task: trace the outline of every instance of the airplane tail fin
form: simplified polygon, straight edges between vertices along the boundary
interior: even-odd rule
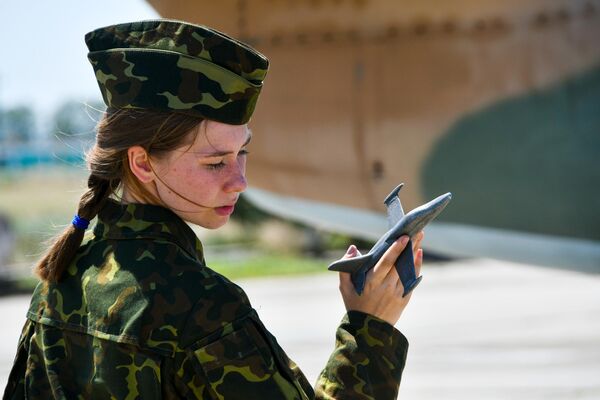
[[[398,196],[399,192],[402,188],[404,185],[404,183],[401,183],[397,186],[396,186],[384,200],[384,204],[389,207],[392,202],[395,201]]]
[[[401,183],[385,198],[384,203],[387,209],[388,223],[388,227],[391,228],[405,215],[399,196],[399,192],[405,183]]]
[[[344,272],[353,273],[359,270],[363,265],[363,264],[369,260],[370,256],[371,255],[367,254],[353,258],[343,259],[334,262],[329,265],[328,270],[335,271],[339,271]]]

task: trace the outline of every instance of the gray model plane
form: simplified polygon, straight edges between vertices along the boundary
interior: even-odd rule
[[[412,291],[423,277],[416,277],[412,247],[412,238],[418,233],[443,210],[452,198],[452,193],[447,193],[436,198],[427,203],[416,208],[405,215],[398,194],[404,184],[402,183],[395,188],[386,198],[384,202],[387,208],[389,229],[376,243],[367,254],[357,257],[337,261],[329,265],[328,270],[339,271],[351,273],[351,278],[356,291],[360,295],[364,289],[367,272],[374,267],[389,247],[402,235],[408,235],[411,239],[404,250],[395,262],[395,267],[399,275],[404,287],[403,297]]]

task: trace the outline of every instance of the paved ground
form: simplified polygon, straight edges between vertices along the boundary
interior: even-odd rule
[[[517,399],[600,399],[600,276],[575,273],[486,260],[470,260],[426,266],[424,279],[397,327],[408,337],[411,343],[408,363],[400,390],[400,398],[423,400]],[[334,342],[334,330],[343,313],[343,305],[337,293],[337,276],[327,273],[308,277],[249,280],[241,282],[265,323],[278,338],[281,344],[313,382],[326,360]],[[4,388],[28,300],[26,296],[0,297],[0,312],[3,322],[0,328],[0,388]]]

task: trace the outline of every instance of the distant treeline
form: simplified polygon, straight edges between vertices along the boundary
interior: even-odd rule
[[[83,161],[85,150],[93,143],[94,135],[94,128],[104,109],[104,105],[99,102],[88,103],[70,100],[60,105],[47,121],[43,121],[29,106],[18,106],[6,109],[0,109],[0,168],[6,169],[23,168],[44,164],[80,165]]]
[[[75,148],[62,143],[38,142],[24,144],[4,144],[0,145],[0,169],[21,169],[41,165],[83,165],[85,148]]]

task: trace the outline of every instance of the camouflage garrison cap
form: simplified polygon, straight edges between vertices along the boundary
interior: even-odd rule
[[[119,24],[100,28],[86,34],[85,39],[89,52],[88,57],[92,65],[105,102],[111,108],[138,108],[182,112],[225,123],[237,125],[247,123],[254,110],[268,67],[267,58],[249,46],[211,28],[172,20],[153,20]]]

